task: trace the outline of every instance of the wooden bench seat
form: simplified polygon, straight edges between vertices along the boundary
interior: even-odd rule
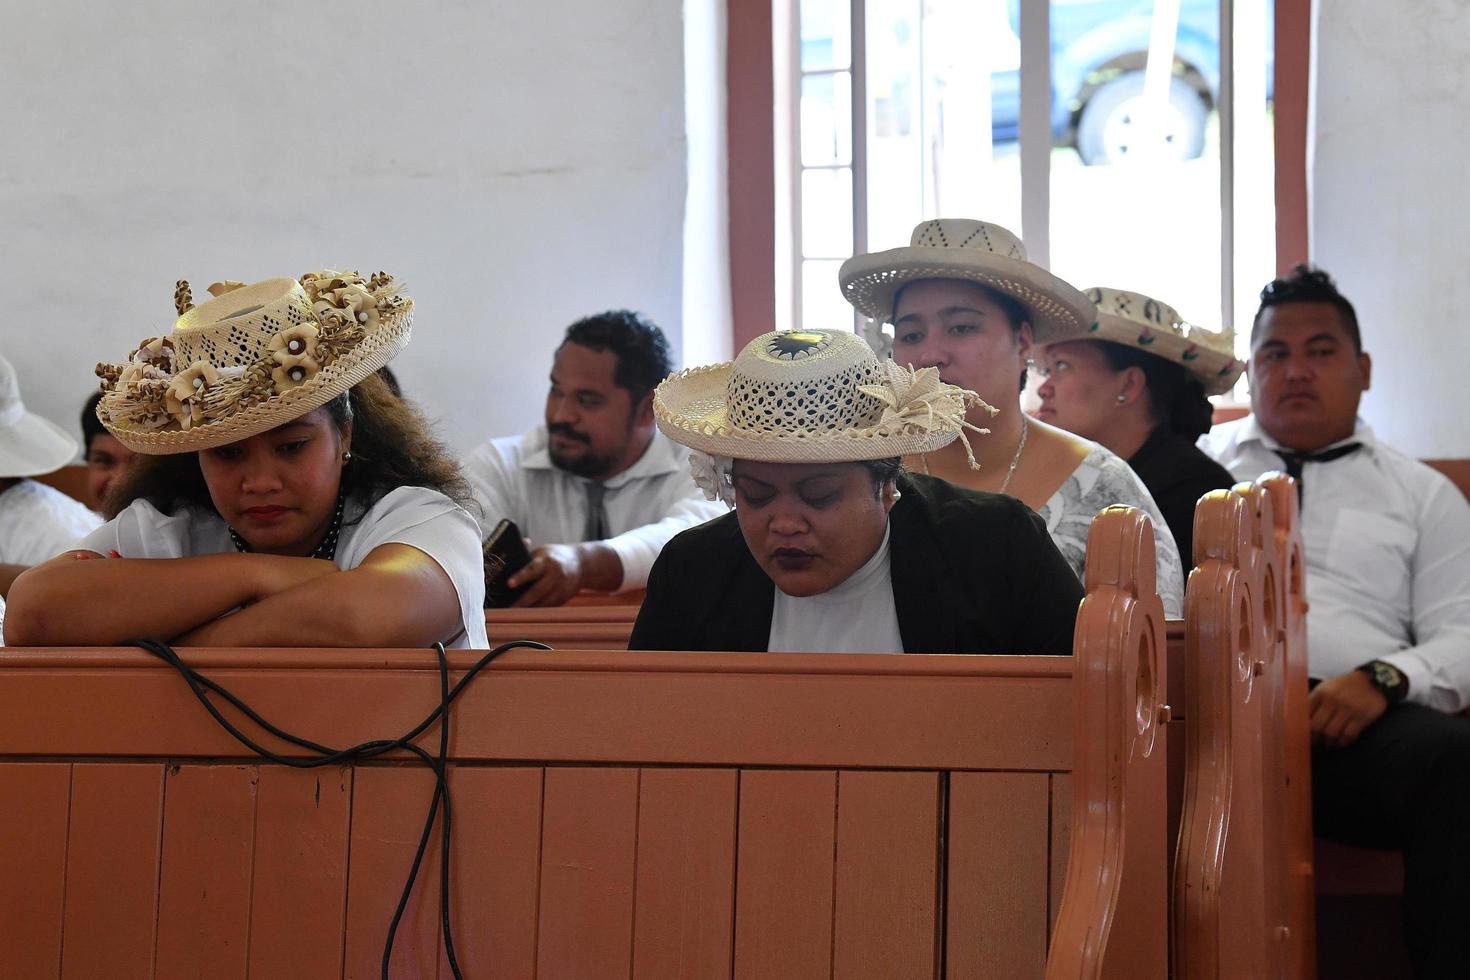
[[[1139,515],[1121,512],[1099,525],[1114,535],[1109,573],[1091,576],[1075,658],[511,651],[490,665],[455,704],[448,756],[455,818],[450,905],[460,963],[469,977],[980,977],[1163,976],[1167,966],[1162,695],[1167,680],[1150,542],[1145,579],[1128,560],[1141,554]],[[432,776],[403,756],[310,771],[259,762],[213,723],[174,671],[138,650],[9,650],[0,653],[0,811],[7,815],[0,860],[0,954],[8,975],[33,976],[378,976],[383,940],[432,794]],[[330,746],[404,732],[438,703],[438,674],[427,651],[195,650],[187,658],[278,724]],[[438,928],[437,838],[397,936],[392,976],[449,976]],[[457,650],[451,667],[463,673],[475,655]],[[1140,733],[1134,717],[1141,702],[1150,721]],[[303,751],[266,737],[284,755]]]

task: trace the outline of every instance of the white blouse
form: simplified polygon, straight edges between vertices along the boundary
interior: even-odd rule
[[[420,487],[398,487],[384,496],[365,511],[349,499],[333,561],[342,571],[358,567],[375,548],[390,543],[405,543],[427,554],[443,568],[456,589],[461,604],[463,630],[447,647],[482,649],[488,648],[483,612],[484,576],[478,525],[466,511],[440,492]],[[235,551],[225,521],[212,511],[184,506],[171,515],[162,513],[146,500],[136,500],[113,519],[80,541],[75,547],[105,555],[114,550],[123,558],[179,558]]]
[[[774,652],[808,652],[897,653],[904,652],[892,590],[889,541],[889,529],[885,530],[880,546],[864,565],[840,584],[821,594],[805,597],[792,597],[775,586],[775,598],[767,650]]]
[[[1114,504],[1133,506],[1147,513],[1154,526],[1158,590],[1168,619],[1182,619],[1185,573],[1174,538],[1150,493],[1126,461],[1100,445],[1094,444],[1087,455],[1057,491],[1037,512],[1044,519],[1049,535],[1080,580],[1084,579],[1087,540],[1093,518],[1103,509]]]

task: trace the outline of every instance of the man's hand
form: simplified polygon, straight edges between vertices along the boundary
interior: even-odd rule
[[[509,587],[516,588],[529,583],[529,588],[514,603],[514,607],[543,606],[559,606],[565,603],[581,589],[584,575],[583,563],[577,545],[553,544],[533,549],[531,561],[506,582]]]
[[[1367,675],[1360,671],[1354,670],[1340,676],[1323,681],[1309,695],[1310,724],[1314,743],[1321,746],[1341,748],[1351,745],[1365,729],[1379,718],[1388,707],[1388,700],[1371,683]]]

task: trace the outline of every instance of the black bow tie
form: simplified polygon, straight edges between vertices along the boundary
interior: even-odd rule
[[[1303,469],[1306,462],[1323,463],[1332,461],[1353,453],[1362,448],[1362,443],[1352,442],[1315,453],[1296,453],[1283,449],[1274,450],[1286,465],[1287,473],[1296,480],[1299,505],[1299,509],[1304,506],[1303,489]]]

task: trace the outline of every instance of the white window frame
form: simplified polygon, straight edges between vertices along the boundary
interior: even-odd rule
[[[866,124],[867,120],[865,0],[848,0],[852,55],[848,68],[803,72],[800,63],[800,0],[773,0],[775,84],[776,184],[776,329],[791,329],[801,326],[804,253],[801,238],[802,174],[807,170],[851,169],[853,196],[853,255],[868,252],[867,229]],[[1045,268],[1050,265],[1051,101],[1050,0],[1022,0],[1020,7],[1020,153],[1022,222],[1028,257]],[[1235,233],[1234,0],[1220,0],[1220,74],[1217,101],[1219,119],[1221,238],[1221,325],[1234,329]],[[804,166],[801,159],[800,100],[803,76],[851,72],[852,151],[849,165]]]

